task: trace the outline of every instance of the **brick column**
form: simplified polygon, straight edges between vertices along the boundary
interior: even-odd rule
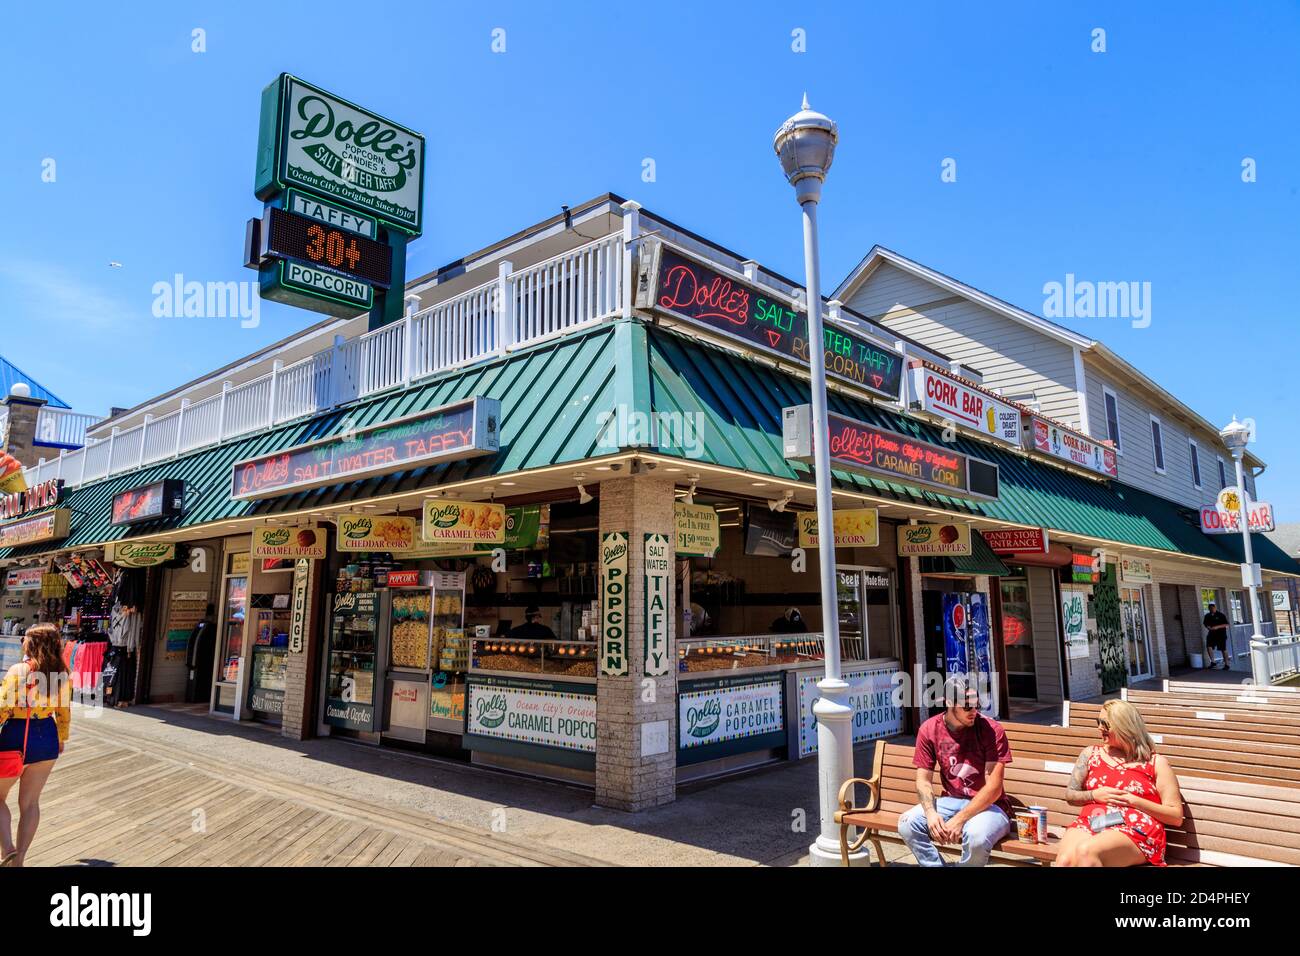
[[[47,404],[46,400],[11,394],[1,402],[8,410],[4,449],[26,468],[38,464],[40,455],[35,447],[37,420],[40,409]]]
[[[625,625],[628,671],[624,676],[597,676],[597,705],[596,803],[603,806],[634,812],[675,801],[676,774],[676,654],[674,568],[671,545],[675,544],[674,483],[670,478],[643,475],[600,482],[600,534],[623,531],[628,537],[628,564]],[[649,678],[645,673],[646,617],[645,574],[645,534],[666,534],[670,543],[667,594],[668,674]]]
[[[324,635],[319,626],[326,616],[322,612],[322,583],[327,562],[311,559],[308,564],[306,595],[302,625],[302,648],[299,653],[293,650],[293,625],[291,616],[291,641],[286,674],[284,707],[282,715],[281,734],[295,740],[314,738],[316,729],[315,698],[315,687]],[[291,588],[290,606],[293,613],[297,580]]]

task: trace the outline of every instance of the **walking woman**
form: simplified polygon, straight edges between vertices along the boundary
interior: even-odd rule
[[[61,654],[62,640],[58,629],[52,624],[37,624],[26,631],[23,646],[24,660],[10,668],[0,685],[0,866],[23,866],[39,822],[39,796],[67,740],[71,719],[71,685]],[[18,790],[19,825],[15,844],[8,800],[10,791]]]

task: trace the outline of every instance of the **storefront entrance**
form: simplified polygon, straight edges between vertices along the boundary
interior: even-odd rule
[[[1125,639],[1128,663],[1128,672],[1130,681],[1153,677],[1153,669],[1149,636],[1143,596],[1141,588],[1120,587],[1119,592],[1120,610]]]
[[[1037,701],[1038,689],[1030,598],[1029,582],[1027,577],[1000,578],[1002,609],[1002,628],[1008,680],[1008,696],[1013,699]]]

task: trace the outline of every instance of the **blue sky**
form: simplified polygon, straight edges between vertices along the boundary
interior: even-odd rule
[[[1213,422],[1250,414],[1259,424],[1258,452],[1271,466],[1260,487],[1285,520],[1300,520],[1300,456],[1290,384],[1297,354],[1296,262],[1300,261],[1300,8],[1294,3],[1141,7],[1125,3],[925,4],[611,3],[337,4],[311,3],[6,4],[0,67],[9,95],[0,155],[6,229],[0,232],[0,292],[6,302],[2,353],[82,411],[130,405],[311,324],[317,315],[265,302],[259,328],[242,329],[237,319],[154,318],[152,286],[177,274],[204,282],[253,278],[240,264],[244,222],[261,210],[252,193],[259,92],[281,71],[292,72],[427,134],[425,236],[411,246],[408,275],[419,275],[603,191],[614,191],[792,277],[803,271],[797,208],[770,149],[772,133],[807,90],[814,106],[838,120],[842,139],[821,208],[824,284],[831,289],[876,241],[1036,313],[1044,308],[1043,284],[1065,278],[1151,282],[1151,326],[1135,330],[1126,319],[1070,319],[1064,324],[1101,339]],[[940,181],[943,159],[956,160],[957,182]],[[493,28],[505,29],[506,53],[491,52]],[[1091,52],[1093,29],[1106,30],[1106,53]],[[1243,158],[1256,160],[1257,182],[1242,182]],[[194,28],[206,31],[206,53],[191,51]],[[641,181],[645,157],[655,159],[656,182]],[[55,159],[55,182],[42,182],[44,159]],[[806,53],[793,52],[793,30],[805,31]]]

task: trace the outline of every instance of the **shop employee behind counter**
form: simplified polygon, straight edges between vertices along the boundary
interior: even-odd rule
[[[507,635],[507,639],[514,641],[553,641],[557,639],[555,633],[548,627],[541,623],[541,612],[537,606],[528,606],[525,611],[525,622],[511,629]]]

